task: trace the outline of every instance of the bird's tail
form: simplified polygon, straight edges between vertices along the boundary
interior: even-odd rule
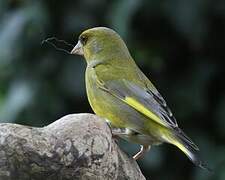
[[[182,151],[183,151],[190,160],[197,166],[201,168],[206,170],[211,171],[203,161],[202,162],[198,154],[199,150],[198,148],[192,141],[181,129],[178,128],[174,131],[168,136],[167,137],[167,142],[176,146]]]

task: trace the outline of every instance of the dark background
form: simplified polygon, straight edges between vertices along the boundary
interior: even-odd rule
[[[225,0],[172,0],[168,1],[146,0],[119,0],[115,1],[99,0],[82,0],[78,1],[72,0],[63,1],[43,0],[36,1],[22,0],[0,0],[0,122],[11,122],[36,126],[42,126],[50,123],[66,114],[92,111],[87,100],[85,89],[84,74],[86,64],[82,57],[74,56],[58,51],[48,44],[41,44],[42,40],[53,36],[57,37],[75,45],[78,36],[83,30],[97,26],[106,26],[114,29],[123,37],[132,55],[145,74],[152,80],[166,100],[176,117],[181,127],[200,147],[202,157],[215,172],[209,173],[193,166],[183,153],[173,146],[167,145],[155,147],[139,163],[142,170],[147,179],[168,180],[225,180],[225,174],[225,62]],[[132,156],[137,150],[137,146],[125,142],[121,142],[123,149]]]

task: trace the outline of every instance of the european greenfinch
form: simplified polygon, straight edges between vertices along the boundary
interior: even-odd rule
[[[97,28],[88,29],[81,33],[77,45],[72,49],[71,54],[83,55],[87,63],[86,74],[85,72],[86,89],[89,102],[93,110],[98,116],[102,117],[108,121],[112,127],[114,136],[116,135],[127,140],[141,145],[140,151],[132,157],[136,160],[144,155],[149,150],[151,145],[157,145],[165,142],[176,146],[185,153],[188,158],[196,165],[202,168],[205,168],[205,166],[197,155],[198,148],[192,141],[178,126],[177,122],[171,111],[163,98],[155,87],[151,82],[138,67],[131,56],[125,43],[117,33],[111,29],[104,27],[95,27]]]

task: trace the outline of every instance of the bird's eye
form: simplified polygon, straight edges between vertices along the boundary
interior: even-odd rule
[[[84,45],[85,45],[87,41],[87,36],[83,36],[85,35],[82,36],[81,35],[79,39],[83,46]]]

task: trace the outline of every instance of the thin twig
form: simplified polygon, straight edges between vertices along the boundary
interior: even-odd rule
[[[55,40],[57,42],[64,43],[64,44],[73,48],[75,46],[69,43],[64,40],[61,40],[55,37],[51,37],[49,38],[48,38],[42,41],[41,44],[42,45],[45,43],[47,43],[51,45],[57,50],[64,52],[68,54],[71,54],[70,51],[68,51],[65,49],[57,47],[56,44],[55,44],[52,42],[51,41]]]

